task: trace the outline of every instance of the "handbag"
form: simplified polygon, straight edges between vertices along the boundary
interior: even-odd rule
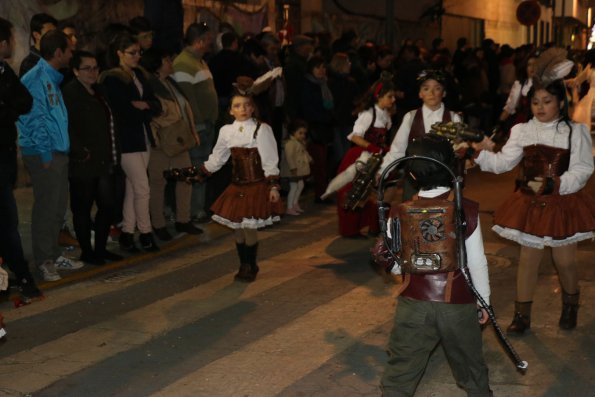
[[[181,119],[165,127],[162,127],[157,130],[157,135],[159,142],[159,146],[167,156],[172,157],[189,150],[197,145],[196,139],[187,120]]]
[[[170,124],[157,128],[156,134],[159,142],[159,146],[167,156],[172,157],[189,150],[197,145],[197,138],[192,129],[191,117],[186,121],[179,112],[185,112],[183,106],[178,100],[175,93],[173,91],[174,87],[165,86],[169,91],[175,104],[177,110],[179,110],[175,113],[179,115],[179,119]],[[162,101],[165,107],[167,107],[166,102]]]

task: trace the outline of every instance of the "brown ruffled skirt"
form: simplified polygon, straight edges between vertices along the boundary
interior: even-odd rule
[[[281,199],[275,203],[271,203],[269,199],[270,187],[267,181],[245,184],[230,184],[212,205],[211,209],[214,213],[212,219],[217,222],[232,229],[245,228],[261,228],[270,225],[280,220],[280,216],[284,211],[284,205]]]
[[[516,241],[524,245],[533,246],[540,248],[544,245],[557,246],[569,244],[592,237],[595,230],[595,200],[588,194],[581,191],[566,195],[552,195],[536,196],[517,191],[510,195],[495,213],[494,218],[494,230],[502,236]]]

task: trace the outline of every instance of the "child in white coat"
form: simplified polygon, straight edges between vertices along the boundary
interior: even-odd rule
[[[310,164],[313,160],[306,150],[307,124],[305,121],[299,119],[292,122],[289,127],[290,136],[284,143],[284,148],[281,165],[281,177],[288,178],[290,182],[290,190],[287,199],[287,207],[286,214],[291,215],[298,215],[304,212],[299,203],[299,199],[304,187],[304,180],[310,173]]]

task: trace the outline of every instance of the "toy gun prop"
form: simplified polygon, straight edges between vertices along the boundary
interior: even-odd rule
[[[382,155],[377,153],[376,154],[372,154],[366,162],[358,161],[356,163],[356,174],[352,182],[352,187],[348,193],[347,193],[343,209],[355,211],[358,207],[362,207],[367,199],[373,188],[374,181],[377,173],[382,163]]]
[[[194,182],[200,182],[202,176],[199,171],[199,167],[189,166],[191,167],[179,168],[173,168],[167,169],[163,171],[163,177],[168,180],[175,181],[179,181],[191,183]]]
[[[482,131],[470,128],[467,124],[460,122],[454,122],[451,121],[447,122],[437,122],[432,125],[429,134],[447,139],[447,140],[457,142],[463,141],[480,142],[484,139],[484,134]]]
[[[528,363],[521,359],[511,344],[498,324],[493,309],[481,296],[474,286],[471,279],[467,265],[467,256],[464,236],[466,227],[466,222],[464,217],[462,199],[462,177],[458,176],[445,164],[433,158],[425,156],[409,156],[397,160],[391,163],[382,173],[379,182],[377,190],[377,200],[380,230],[387,250],[394,263],[399,263],[399,259],[394,250],[394,246],[388,238],[386,217],[389,207],[383,201],[385,181],[387,177],[397,166],[403,162],[413,160],[423,160],[433,162],[446,169],[453,178],[454,186],[456,230],[457,249],[458,253],[457,257],[458,267],[461,271],[464,277],[466,282],[479,302],[481,307],[485,309],[496,333],[501,343],[513,361],[518,370],[524,372],[528,367]],[[393,235],[393,240],[398,237]]]

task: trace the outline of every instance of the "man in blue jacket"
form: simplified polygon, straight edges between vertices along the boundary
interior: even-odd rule
[[[70,260],[61,256],[61,249],[58,244],[58,236],[67,204],[68,190],[68,153],[70,148],[67,113],[60,89],[63,76],[58,70],[68,67],[72,54],[71,43],[63,32],[54,30],[45,34],[41,39],[40,50],[42,58],[33,68],[22,77],[22,82],[33,96],[33,107],[29,113],[20,117],[17,124],[19,131],[18,140],[24,163],[31,176],[34,198],[32,213],[32,235],[34,259],[45,281],[56,281],[61,278],[56,269],[76,269],[82,267],[82,263]]]

